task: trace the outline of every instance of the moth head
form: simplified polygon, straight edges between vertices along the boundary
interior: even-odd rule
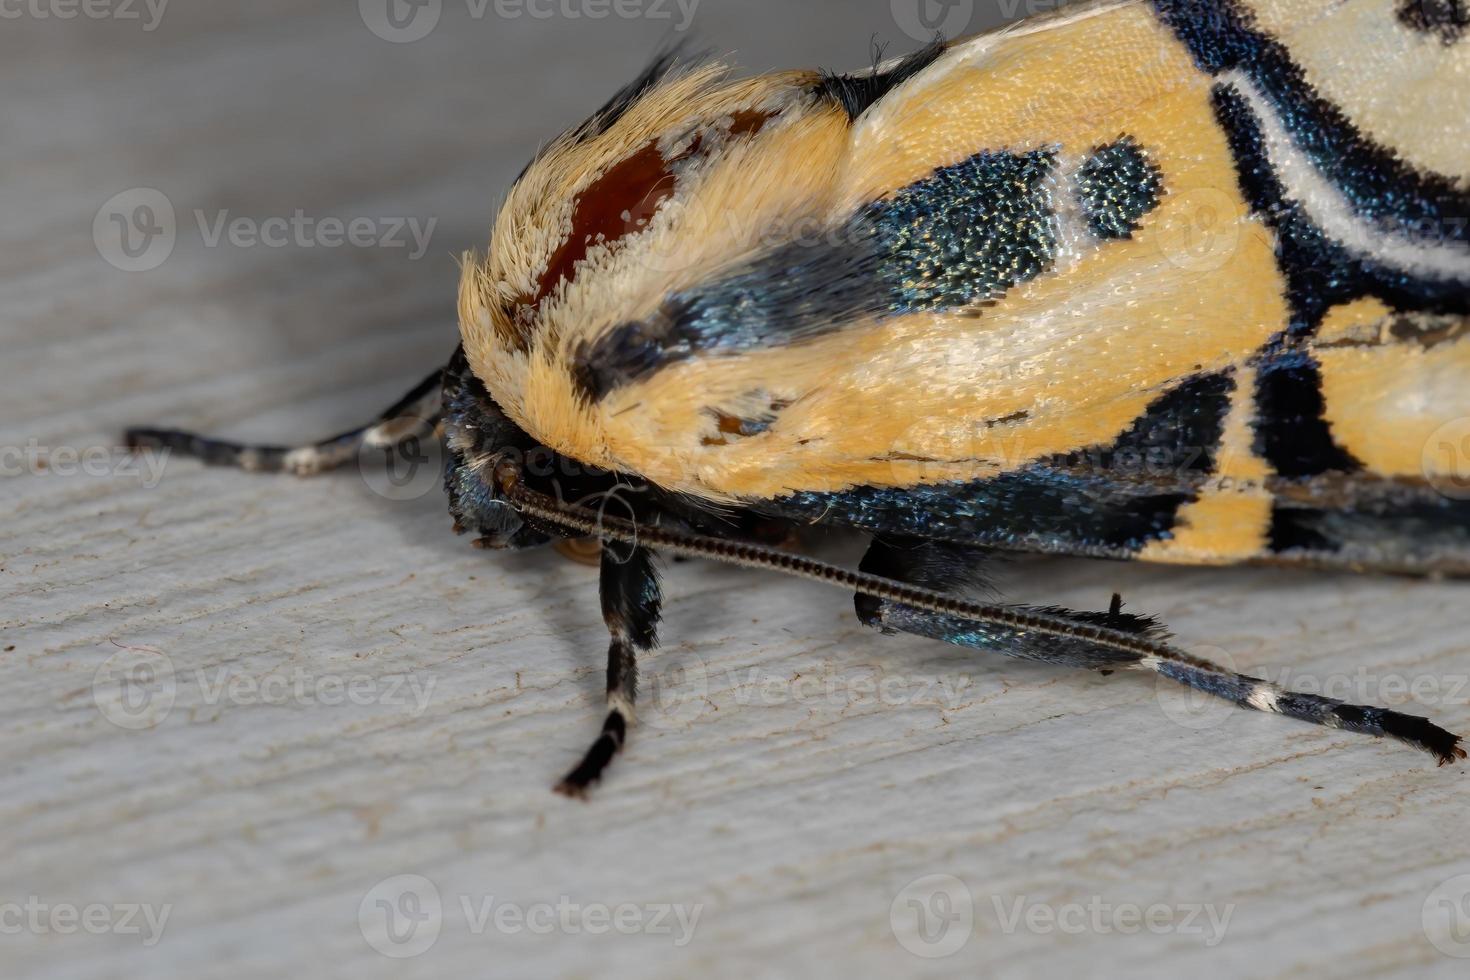
[[[476,377],[469,371],[462,349],[457,351],[444,371],[442,396],[445,461],[445,489],[457,533],[472,532],[488,545],[498,548],[526,548],[545,543],[550,537],[527,526],[513,506],[500,494],[494,479],[494,467],[513,453],[523,458],[534,444],[527,434],[506,417]]]
[[[504,493],[507,482],[516,482],[560,503],[605,508],[620,492],[638,489],[606,471],[568,457],[537,441],[507,415],[469,368],[462,349],[457,351],[442,375],[442,420],[445,455],[445,488],[457,533],[474,532],[479,546],[497,549],[525,549],[575,535],[551,523],[529,521]],[[632,511],[619,499],[615,512]]]

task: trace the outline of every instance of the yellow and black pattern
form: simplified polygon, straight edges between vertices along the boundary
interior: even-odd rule
[[[489,256],[466,263],[458,378],[474,374],[475,401],[449,413],[452,431],[497,433],[488,445],[462,438],[454,472],[469,477],[455,514],[501,543],[557,531],[781,570],[853,588],[864,624],[1053,665],[1148,671],[1252,709],[1407,742],[1447,764],[1466,757],[1457,737],[1418,717],[1286,690],[1177,651],[1158,622],[1111,605],[1105,612],[965,602],[996,549],[1200,564],[1264,561],[1411,572],[1470,573],[1470,493],[1452,492],[1461,460],[1429,451],[1443,443],[1470,456],[1470,347],[1470,257],[1465,234],[1470,57],[1459,0],[1130,0],[1084,7],[992,35],[935,47],[867,75],[792,73],[744,83],[656,69],[618,123],[562,141],[533,165],[503,210]],[[618,550],[603,566],[604,611],[612,635],[603,732],[561,788],[581,794],[622,745],[632,706],[633,651],[653,645],[658,591],[651,564]],[[762,546],[812,522],[864,528],[873,538],[856,574]],[[509,461],[529,443],[609,475],[551,484]],[[631,520],[568,502],[619,499]],[[631,481],[644,489],[631,503],[618,496]]]
[[[1001,549],[1193,564],[1271,562],[1418,573],[1470,574],[1470,334],[1470,43],[1462,0],[1110,0],[924,51],[859,76],[797,71],[736,80],[724,66],[662,57],[586,122],[544,148],[509,191],[486,256],[466,256],[460,298],[462,346],[447,367],[372,425],[298,448],[237,445],[172,431],[134,430],[134,445],[164,445],[218,463],[310,473],[437,433],[447,454],[446,489],[456,528],[487,548],[522,548],[585,535],[601,541],[601,608],[609,633],[606,711],[597,740],[557,788],[581,796],[623,747],[634,717],[638,657],[656,645],[661,596],[653,549],[777,570],[852,589],[861,622],[986,652],[1084,669],[1146,671],[1256,710],[1407,742],[1447,764],[1466,758],[1458,737],[1417,716],[1288,691],[1173,648],[1161,624],[1114,601],[1104,612],[970,601],[991,555]],[[872,532],[862,566],[853,572],[775,547],[809,524],[843,525]]]
[[[680,183],[596,261],[577,264],[574,283],[543,282],[521,350],[503,352],[466,323],[468,357],[517,423],[560,452],[701,500],[783,516],[927,533],[994,547],[1194,563],[1272,560],[1413,570],[1470,570],[1470,510],[1436,491],[1433,454],[1404,451],[1470,410],[1463,388],[1470,348],[1457,334],[1430,345],[1385,331],[1373,346],[1332,347],[1321,331],[1335,322],[1470,317],[1470,196],[1459,173],[1436,171],[1445,144],[1470,145],[1470,119],[1424,117],[1420,153],[1382,101],[1417,102],[1428,89],[1462,89],[1470,52],[1458,39],[1455,8],[1355,0],[1329,7],[1295,0],[1159,0],[1091,5],[1012,31],[932,48],[869,76],[782,76],[782,95],[768,98],[741,148],[686,170],[687,144],[671,138],[664,159]],[[712,200],[734,207],[763,234],[716,257],[669,264],[648,257],[701,249],[710,225],[689,220]],[[733,171],[801,172],[810,182],[778,209],[723,187]],[[1367,414],[1385,408],[1345,389],[1339,376],[1415,394],[1378,427]],[[1330,40],[1344,63],[1369,58],[1379,74],[1353,87],[1322,52]],[[629,303],[577,291],[600,271]],[[821,234],[788,236],[788,215],[807,216]],[[1345,44],[1351,33],[1372,30],[1372,52]],[[471,319],[496,319],[484,304],[468,303]],[[594,173],[596,192],[624,163]]]

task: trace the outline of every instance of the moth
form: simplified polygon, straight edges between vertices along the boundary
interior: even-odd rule
[[[983,651],[1080,669],[1148,671],[1253,709],[1405,742],[1447,763],[1466,757],[1458,737],[1420,717],[1286,690],[1177,650],[1158,621],[1111,606],[1094,612],[975,599],[996,556],[1018,552],[1197,565],[1262,564],[1441,576],[1470,574],[1470,494],[1459,492],[1456,427],[1470,417],[1470,39],[1461,0],[1117,0],[1080,6],[847,74],[796,70],[741,79],[722,63],[669,52],[533,159],[503,199],[487,251],[464,256],[458,308],[461,343],[449,361],[372,424],[305,446],[246,446],[170,430],[134,429],[128,440],[250,470],[314,474],[356,459],[360,448],[442,439],[454,528],[495,549],[599,541],[601,611],[609,631],[607,713],[592,747],[556,788],[581,797],[624,746],[633,720],[639,658],[655,646],[661,599],[656,553],[702,557],[814,578],[851,591],[862,623]],[[803,556],[783,543],[810,524],[865,532],[871,544],[856,571]]]

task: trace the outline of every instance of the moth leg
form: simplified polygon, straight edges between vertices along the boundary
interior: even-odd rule
[[[426,378],[373,421],[324,440],[291,446],[263,444],[243,444],[211,438],[187,431],[149,428],[130,428],[125,435],[126,446],[132,448],[162,449],[197,458],[210,465],[235,467],[249,471],[271,473],[283,472],[306,476],[336,468],[353,461],[365,446],[392,450],[416,439],[426,438],[434,432],[440,417],[440,391],[443,372],[441,368]]]
[[[610,542],[603,544],[600,563],[600,594],[603,616],[610,633],[606,695],[608,711],[600,733],[580,762],[555,787],[556,792],[583,799],[625,743],[629,726],[634,722],[639,655],[657,646],[657,627],[661,612],[661,593],[653,554],[646,548]]]
[[[926,611],[888,600],[857,594],[854,599],[857,615],[864,624],[889,633],[904,632],[967,647],[1050,664],[1108,672],[1135,664],[1138,656],[1078,640],[1048,636]],[[886,537],[874,539],[860,565],[861,570],[903,582],[961,595],[976,591],[993,592],[983,573],[992,553],[982,548],[919,539]],[[1079,611],[1052,607],[1032,608],[1038,612],[1084,624],[1159,638],[1166,636],[1163,625],[1151,617],[1123,612],[1121,598],[1115,595],[1108,612]]]
[[[1265,680],[1238,673],[1178,650],[1169,657],[1147,655],[1098,645],[1081,638],[1047,636],[918,609],[895,602],[859,595],[856,602],[859,617],[867,624],[889,632],[904,632],[1022,659],[1058,665],[1093,669],[1106,673],[1121,668],[1150,672],[1250,709],[1279,714],[1327,727],[1394,739],[1434,755],[1442,766],[1467,757],[1458,737],[1423,718],[1373,706],[1356,705],[1321,696],[1289,691]],[[942,543],[876,539],[862,563],[863,570],[946,591],[980,584],[977,568],[984,559],[985,552]],[[1115,595],[1108,612],[1082,612],[1054,607],[1014,607],[1056,619],[1140,634],[1154,640],[1168,640],[1167,630],[1156,619],[1122,612],[1121,599]]]

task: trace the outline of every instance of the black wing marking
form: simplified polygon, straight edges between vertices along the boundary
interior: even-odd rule
[[[1148,543],[1169,536],[1181,507],[1197,497],[1203,478],[1212,471],[1236,382],[1228,373],[1193,376],[1160,396],[1113,444],[1051,458],[1001,476],[966,482],[902,487],[859,487],[836,493],[799,492],[757,505],[761,510],[797,520],[842,524],[877,532],[936,538],[1014,550],[1130,558]]]
[[[816,90],[818,95],[828,98],[840,104],[852,120],[856,120],[891,91],[908,81],[934,63],[946,51],[946,44],[942,38],[936,38],[932,43],[907,57],[887,71],[879,71],[876,66],[871,72],[847,75],[824,72]],[[881,59],[881,49],[875,53],[875,62]]]

